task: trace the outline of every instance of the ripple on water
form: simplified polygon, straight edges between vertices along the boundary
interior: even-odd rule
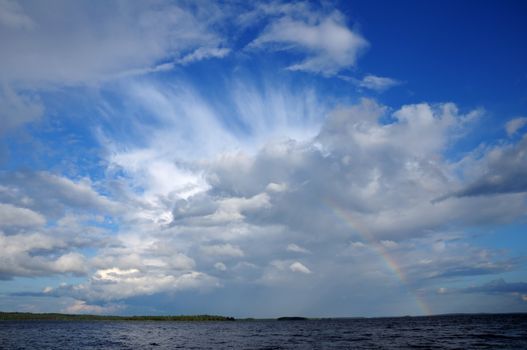
[[[194,323],[190,322],[115,322],[111,321],[77,322],[45,321],[0,321],[0,349],[7,349],[139,349],[290,349],[369,349],[373,348],[388,349],[518,349],[527,348],[527,315],[488,315],[478,316],[462,315],[457,316],[375,319],[314,320],[302,321],[251,321]]]

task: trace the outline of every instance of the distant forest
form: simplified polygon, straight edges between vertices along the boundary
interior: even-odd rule
[[[229,317],[214,315],[190,315],[168,316],[121,316],[99,315],[62,314],[60,313],[33,313],[11,312],[0,312],[0,320],[57,320],[72,321],[97,320],[106,321],[104,320],[129,321],[234,321],[234,317]]]

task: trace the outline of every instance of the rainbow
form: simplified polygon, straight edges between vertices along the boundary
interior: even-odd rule
[[[337,204],[334,201],[325,199],[325,202],[335,215],[358,234],[369,244],[385,263],[389,271],[391,271],[413,296],[418,307],[424,315],[431,315],[432,313],[429,307],[421,295],[410,287],[406,275],[401,267],[393,257],[389,253],[383,245],[379,243],[366,227],[353,218],[350,212],[343,209]]]

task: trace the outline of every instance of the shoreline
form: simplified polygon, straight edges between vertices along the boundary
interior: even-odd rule
[[[157,316],[128,316],[106,315],[78,314],[50,313],[9,312],[0,312],[0,321],[165,321],[184,322],[237,321],[247,322],[256,321],[309,321],[332,320],[361,320],[384,319],[424,318],[445,317],[454,317],[465,316],[469,317],[480,316],[498,316],[503,315],[518,316],[527,315],[526,313],[457,313],[430,315],[408,316],[347,317],[309,317],[287,316],[272,318],[254,318],[250,317],[244,318],[236,318],[228,316],[212,315],[179,315]]]

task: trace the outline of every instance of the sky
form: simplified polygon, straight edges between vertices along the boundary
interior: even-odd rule
[[[0,310],[132,315],[215,314],[238,317],[312,316],[390,316],[485,312],[527,312],[527,20],[526,1],[255,1],[0,1]]]

